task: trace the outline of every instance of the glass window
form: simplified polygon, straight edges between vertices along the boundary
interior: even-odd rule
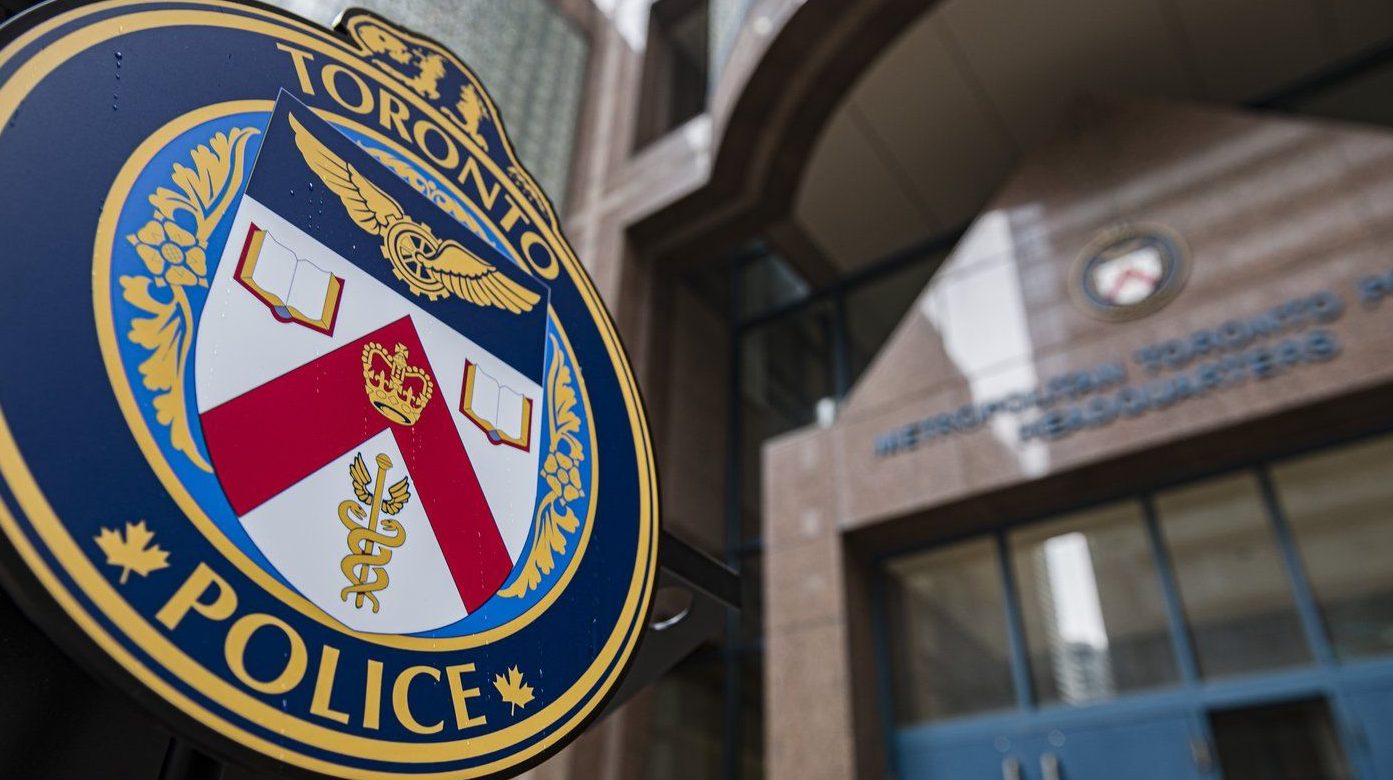
[[[1154,556],[1139,504],[1131,502],[1091,510],[1013,532],[1010,536],[1012,563],[1019,592],[1036,696],[1041,703],[1079,704],[1108,698],[1127,691],[1174,683],[1178,677]]]
[[[1255,474],[1248,472],[1223,477],[1157,495],[1156,505],[1162,529],[1172,559],[1185,612],[1202,674],[1209,678],[1309,662],[1310,657],[1266,511],[1262,504]]]
[[[705,110],[708,85],[709,55],[709,4],[703,0],[657,0],[651,4],[635,137],[635,148],[641,148]]]
[[[994,539],[981,538],[894,560],[886,566],[887,606],[897,722],[908,724],[1012,707],[1015,699],[1011,675],[1004,595]]]
[[[1393,652],[1393,518],[1393,437],[1384,439],[1296,460],[1272,468],[1274,483],[1336,652],[1343,659]]]
[[[845,298],[846,336],[848,352],[849,385],[861,375],[904,317],[905,313],[925,288],[946,255],[945,251],[921,258],[898,270],[870,280],[848,291]]]
[[[757,646],[763,636],[763,594],[762,555],[755,553],[742,556],[740,570],[741,590],[740,633],[738,644],[742,646]]]
[[[664,675],[653,685],[648,726],[650,731],[645,776],[654,780],[704,780],[720,776],[722,770],[724,662],[717,648],[706,646],[693,653]]]
[[[811,294],[811,287],[808,281],[778,254],[763,254],[739,267],[740,313],[741,318],[750,318],[806,298]]]
[[[1304,780],[1351,780],[1330,704],[1323,698],[1276,702],[1210,712],[1209,721],[1224,780],[1280,780],[1288,778]]]
[[[1294,97],[1276,102],[1272,107],[1285,111],[1327,118],[1388,126],[1393,124],[1393,101],[1389,97],[1393,92],[1393,64],[1386,63],[1360,70],[1352,76],[1312,92],[1301,91]]]
[[[762,444],[769,438],[813,422],[817,419],[819,403],[830,404],[833,395],[831,357],[832,307],[824,301],[800,309],[796,314],[750,329],[740,340],[741,436],[739,455],[741,460],[742,538],[748,541],[760,535],[760,454]]]
[[[831,306],[823,302],[804,307],[797,314],[748,330],[741,340],[741,384],[746,406],[742,411],[747,425],[754,427],[756,449],[763,440],[815,421],[819,402],[833,394],[830,355],[832,320]]]
[[[739,755],[739,772],[741,780],[757,780],[764,777],[764,698],[763,694],[764,660],[763,653],[743,653],[740,659],[741,681],[741,701]]]

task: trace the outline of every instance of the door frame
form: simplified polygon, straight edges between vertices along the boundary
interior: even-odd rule
[[[979,739],[990,745],[1003,735],[1025,737],[1055,729],[1075,728],[1188,711],[1195,718],[1199,737],[1208,745],[1212,759],[1208,778],[1222,780],[1208,711],[1320,696],[1328,700],[1338,737],[1354,778],[1374,779],[1371,750],[1344,696],[1374,681],[1393,683],[1393,656],[1340,662],[1332,646],[1305,567],[1270,475],[1273,463],[1390,434],[1384,427],[1359,435],[1145,487],[1118,492],[1065,509],[949,536],[923,545],[884,552],[873,558],[871,626],[877,658],[879,707],[887,761],[895,777],[908,777],[901,763],[902,752]],[[1140,502],[1167,618],[1167,626],[1180,679],[1175,685],[1083,705],[1039,704],[1033,690],[1021,609],[1006,536],[1014,529],[1093,507],[1130,499]],[[1253,473],[1303,634],[1313,659],[1309,665],[1210,680],[1202,678],[1185,618],[1179,588],[1153,503],[1156,492],[1240,471]],[[902,727],[896,724],[886,594],[886,561],[923,550],[989,536],[994,539],[1004,604],[1011,672],[1015,690],[1015,709]]]

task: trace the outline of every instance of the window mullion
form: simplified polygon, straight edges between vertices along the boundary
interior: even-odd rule
[[[1175,657],[1180,671],[1183,684],[1190,686],[1199,685],[1200,673],[1196,654],[1186,621],[1182,599],[1170,556],[1160,525],[1153,499],[1148,495],[1141,498],[1144,521],[1151,546],[1155,565],[1158,575]]]
[[[1033,689],[1027,643],[1024,630],[1023,616],[1005,532],[999,530],[995,535],[998,565],[1003,586],[1003,599],[1005,607],[1008,639],[1011,655],[1011,672],[1016,694],[1017,705],[1022,710],[1034,709],[1036,699]]]
[[[1276,494],[1268,469],[1264,466],[1257,468],[1257,473],[1262,499],[1268,515],[1282,561],[1287,574],[1301,625],[1309,645],[1317,661],[1321,666],[1329,668],[1337,664],[1337,659],[1322,619],[1319,608],[1289,525]]]

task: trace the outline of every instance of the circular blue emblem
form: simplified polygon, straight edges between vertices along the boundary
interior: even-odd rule
[[[9,366],[0,394],[0,579],[39,622],[175,726],[217,752],[335,777],[489,777],[515,774],[560,748],[597,714],[627,668],[649,611],[657,547],[656,474],[642,405],[612,322],[562,233],[552,206],[514,156],[496,108],[472,72],[441,46],[364,12],[347,16],[338,35],[264,8],[214,0],[114,2],[49,6],[0,31],[0,175],[9,183],[0,216],[15,255],[0,295],[12,338],[0,345]]]
[[[1099,319],[1118,321],[1134,319],[1157,311],[1177,295],[1188,277],[1189,257],[1184,241],[1174,231],[1160,225],[1137,223],[1126,223],[1103,230],[1088,243],[1073,266],[1070,293],[1085,312]]]

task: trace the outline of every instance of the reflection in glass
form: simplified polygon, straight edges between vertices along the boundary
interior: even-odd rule
[[[1274,484],[1322,612],[1331,641],[1338,656],[1350,658],[1393,652],[1393,517],[1393,438],[1382,439],[1285,463],[1272,469]]]
[[[1010,668],[1010,657],[1003,591],[995,543],[990,537],[977,539],[894,560],[886,566],[886,592],[897,722],[904,725],[1011,707],[1015,700]]]
[[[1012,563],[1019,591],[1036,695],[1041,703],[1079,704],[1109,698],[1123,692],[1172,683],[1178,678],[1152,551],[1138,504],[1124,503],[1084,512],[1010,534]]]
[[[1310,657],[1266,511],[1262,504],[1255,474],[1246,471],[1158,495],[1156,505],[1162,529],[1171,557],[1202,676],[1210,678],[1309,662]]]
[[[650,697],[651,707],[647,721],[648,731],[645,776],[653,780],[703,780],[719,776],[721,769],[724,707],[723,700],[724,663],[717,648],[707,645],[699,649],[653,683]]]
[[[743,264],[739,270],[740,318],[755,317],[782,306],[786,306],[808,297],[811,291],[808,281],[780,256],[776,254],[764,254]]]
[[[758,780],[764,777],[764,687],[764,655],[759,652],[742,654],[740,661],[741,684],[739,758],[741,780]]]
[[[833,319],[832,306],[825,301],[808,305],[795,314],[745,331],[740,340],[740,376],[742,405],[740,411],[740,444],[743,539],[748,540],[758,537],[760,530],[760,447],[767,439],[816,421],[819,401],[833,396],[831,351]]]
[[[1350,780],[1349,769],[1329,704],[1323,697],[1302,700],[1267,703],[1210,712],[1209,721],[1224,780]]]
[[[943,260],[945,251],[926,255],[895,271],[869,281],[848,291],[845,300],[845,316],[849,371],[848,384],[855,383],[904,317],[905,313],[923,291]]]
[[[764,601],[763,596],[762,554],[754,553],[742,556],[739,570],[741,587],[740,628],[738,644],[743,647],[757,646],[763,635]]]
[[[1361,69],[1345,78],[1316,90],[1298,90],[1294,98],[1276,102],[1269,108],[1286,113],[1295,113],[1374,125],[1393,126],[1393,102],[1388,96],[1393,94],[1393,66],[1384,59],[1382,63]]]

